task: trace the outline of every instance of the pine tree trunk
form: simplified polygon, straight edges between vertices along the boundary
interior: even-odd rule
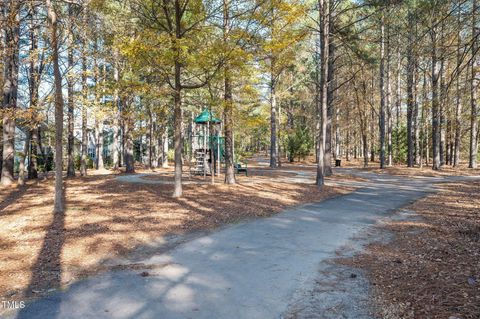
[[[182,170],[183,172],[182,153],[183,142],[182,135],[182,116],[180,76],[180,65],[177,61],[175,64],[176,73],[175,77],[176,81],[175,87],[176,89],[174,93],[174,156],[175,174],[174,172],[175,180],[173,196],[174,198],[181,197],[183,193],[182,184]]]
[[[150,109],[148,113],[149,117],[149,123],[148,142],[148,167],[149,169],[153,169],[153,164],[152,166],[153,160],[153,115]]]
[[[161,139],[161,147],[162,153],[161,162],[160,164],[162,168],[168,168],[169,166],[168,160],[169,144],[168,133],[168,129],[166,126],[163,135]]]
[[[327,120],[326,125],[325,148],[325,155],[324,159],[325,163],[325,176],[331,176],[333,173],[331,164],[332,156],[332,120],[334,108],[334,96],[335,76],[334,72],[335,50],[335,46],[333,41],[329,41],[328,50],[328,64],[327,87]],[[332,16],[330,17],[329,22],[329,31],[330,33],[333,26]],[[327,0],[330,2],[328,7],[332,8],[332,0]],[[329,38],[331,36],[329,33]]]
[[[25,185],[25,179],[26,175],[25,168],[25,160],[27,157],[30,147],[30,143],[31,137],[30,132],[31,131],[27,130],[25,138],[25,142],[23,151],[20,156],[19,159],[19,168],[18,185],[22,186]]]
[[[385,14],[386,13],[382,12],[381,21],[381,36],[380,69],[380,102],[379,127],[380,159],[380,167],[381,169],[385,168],[385,110],[386,106],[385,82]]]
[[[113,101],[114,105],[113,133],[113,155],[112,153],[113,170],[116,171],[119,169],[120,165],[120,107],[121,107],[118,87],[119,83],[118,55],[118,53],[114,51],[114,80],[115,84]]]
[[[63,182],[63,145],[63,111],[64,103],[62,89],[62,82],[61,73],[59,65],[59,59],[57,31],[57,16],[54,8],[50,0],[46,0],[48,12],[48,18],[50,26],[50,33],[51,39],[53,71],[54,75],[55,91],[55,187],[54,210],[55,213],[63,213],[65,208]]]
[[[473,0],[472,7],[472,49],[473,55],[471,59],[470,66],[471,77],[470,80],[471,85],[470,96],[471,103],[470,134],[469,164],[469,168],[477,168],[478,142],[478,95],[479,81],[477,72],[476,70],[480,67],[478,51],[479,45],[479,37],[480,29],[475,25],[478,23],[477,16],[478,5],[477,0]]]
[[[275,59],[271,57],[272,71],[270,75],[271,76],[270,85],[270,168],[277,168],[278,164],[278,157],[277,134],[277,107],[276,86],[276,82],[275,75],[273,71],[275,63]]]
[[[134,156],[132,131],[133,129],[133,120],[129,119],[126,120],[125,131],[125,156],[124,154],[125,159],[126,173],[133,173],[135,172],[134,163]]]
[[[14,182],[14,168],[15,146],[15,111],[17,104],[18,80],[19,47],[20,19],[20,4],[15,0],[8,1],[7,15],[8,23],[5,28],[5,41],[6,45],[5,52],[5,64],[3,92],[3,145],[2,166],[0,183],[5,186],[10,185]]]
[[[317,100],[317,111],[319,114],[318,118],[320,122],[319,124],[319,128],[317,166],[316,185],[322,188],[325,183],[325,151],[326,141],[327,119],[328,95],[328,73],[329,47],[330,5],[329,0],[319,0],[320,44],[319,76],[318,80],[317,89],[319,93],[319,97]]]
[[[81,83],[82,91],[82,117],[81,124],[82,138],[81,147],[80,168],[80,172],[81,176],[87,176],[87,147],[88,149],[87,116],[88,90],[87,83],[87,35],[86,31],[88,22],[88,17],[87,6],[84,6],[83,10],[82,19],[82,23],[84,30],[82,38],[82,49],[81,53],[82,69]]]
[[[462,105],[460,85],[460,74],[458,74],[456,78],[455,99],[456,103],[455,114],[455,126],[454,145],[453,166],[456,167],[459,165],[461,156],[461,146],[462,124],[461,119],[462,109]],[[457,26],[459,30],[457,34],[457,69],[459,69],[462,62],[461,61],[462,54],[461,53],[461,36],[460,32],[461,26],[461,22],[460,15],[458,15],[458,22]]]
[[[226,169],[225,174],[225,184],[236,184],[235,176],[234,163],[235,159],[233,157],[234,152],[233,137],[233,99],[231,78],[228,60],[225,64],[224,77],[224,125],[225,147],[225,165]],[[223,0],[224,21],[223,22],[223,35],[224,45],[227,47],[229,31],[229,4],[230,0]]]
[[[67,144],[67,177],[75,177],[74,148],[74,101],[73,78],[72,74],[67,74],[67,83],[68,99],[67,103],[68,107],[67,120],[68,139]],[[73,48],[74,44],[73,35],[73,6],[70,2],[68,5],[68,13],[69,17],[68,26],[68,51],[67,56],[68,64],[68,68],[72,73],[74,64],[73,57]]]
[[[438,82],[438,75],[439,77],[437,66],[438,62],[437,55],[437,38],[436,27],[432,27],[430,31],[431,43],[431,81],[432,85],[431,89],[432,93],[432,139],[433,161],[432,169],[436,170],[440,169],[440,122],[439,105]]]
[[[391,98],[392,100],[391,72],[390,35],[390,29],[391,28],[387,27],[386,46],[386,87],[387,85],[386,92],[386,150],[387,148],[386,165],[391,167],[393,163],[392,155],[392,107]]]
[[[30,105],[29,107],[33,114],[34,121],[29,129],[30,140],[30,144],[28,152],[28,179],[38,179],[38,166],[37,162],[38,152],[38,140],[37,136],[38,132],[38,124],[37,120],[39,95],[40,73],[40,68],[37,54],[38,44],[38,32],[35,23],[35,19],[37,18],[35,5],[31,2],[30,7],[30,19],[29,32],[30,42],[29,83],[29,95]]]

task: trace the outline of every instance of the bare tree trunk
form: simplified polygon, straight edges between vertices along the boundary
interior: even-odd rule
[[[439,127],[440,143],[440,147],[439,151],[440,155],[440,167],[444,166],[445,164],[446,137],[445,136],[445,108],[446,98],[447,92],[445,80],[445,59],[444,55],[445,55],[443,48],[441,52],[440,63],[439,77],[440,81],[440,93],[439,112],[439,116],[440,122]],[[441,39],[443,39],[443,25],[442,23],[441,34],[442,35]]]
[[[225,174],[225,184],[236,184],[235,176],[234,161],[233,155],[234,153],[233,134],[233,99],[230,66],[226,60],[224,72],[224,124],[225,146],[225,165],[226,169]],[[230,9],[230,0],[223,0],[223,40],[225,45],[227,44],[229,39],[230,15],[229,11]]]
[[[161,147],[162,153],[161,162],[160,164],[162,168],[167,168],[169,167],[168,158],[169,145],[168,134],[168,127],[165,127],[165,129],[161,139]]]
[[[24,147],[23,151],[20,156],[19,161],[19,168],[18,185],[23,186],[25,183],[25,178],[26,174],[25,169],[25,160],[27,157],[28,152],[30,147],[30,141],[31,137],[30,132],[29,130],[26,130],[26,134]]]
[[[104,137],[103,134],[103,115],[100,109],[100,72],[98,64],[98,44],[96,39],[94,42],[94,71],[95,93],[95,126],[96,148],[96,155],[95,168],[98,170],[104,169],[103,152]]]
[[[35,25],[36,11],[34,3],[30,3],[30,24],[29,28],[30,42],[30,63],[29,67],[30,71],[29,80],[29,93],[30,105],[29,107],[33,113],[34,120],[33,127],[29,128],[30,142],[30,148],[28,152],[28,179],[34,179],[38,178],[37,164],[38,150],[38,139],[37,135],[39,129],[37,119],[39,93],[40,75],[41,69],[39,64],[37,51],[38,47],[38,29]],[[42,65],[43,61],[41,61]]]
[[[421,161],[420,140],[420,121],[419,117],[420,115],[418,99],[418,79],[417,64],[415,65],[416,71],[415,69],[414,84],[414,110],[413,117],[414,121],[413,130],[413,134],[415,150],[415,159],[414,163],[419,166]]]
[[[15,0],[10,0],[8,3],[7,13],[8,23],[5,29],[5,65],[3,93],[3,147],[2,166],[0,184],[6,186],[11,185],[14,181],[14,167],[15,145],[15,111],[17,104],[18,80],[19,44],[20,22],[20,3]]]
[[[350,142],[351,137],[350,122],[350,105],[347,105],[346,116],[347,129],[345,142],[345,146],[346,154],[345,152],[346,160],[346,161],[350,161]]]
[[[413,11],[410,4],[408,14],[408,27],[407,72],[407,167],[414,167],[414,121],[415,117],[414,115],[415,111],[414,90],[414,75],[415,69],[414,42],[414,34],[415,24]]]
[[[55,87],[55,188],[54,211],[56,213],[63,213],[65,208],[62,170],[63,168],[63,151],[62,147],[63,131],[63,110],[64,102],[62,92],[62,81],[59,63],[58,43],[57,32],[57,16],[54,8],[50,0],[46,0],[48,12],[48,18],[50,26],[52,54],[52,58]]]
[[[477,102],[478,95],[479,81],[477,74],[477,70],[480,64],[478,55],[479,37],[480,29],[476,26],[477,22],[477,0],[473,0],[472,7],[472,14],[471,12],[472,20],[472,56],[470,64],[471,80],[470,79],[471,87],[471,108],[470,139],[469,162],[469,168],[477,168],[478,142],[478,100]]]
[[[318,145],[317,166],[316,185],[321,187],[324,185],[325,171],[325,152],[327,120],[328,92],[328,71],[329,49],[330,5],[329,0],[319,0],[320,44],[319,78],[317,85],[317,89],[319,92],[319,97],[317,100],[317,111],[319,114],[318,118],[320,122],[319,138],[318,139],[319,147]]]
[[[114,109],[113,132],[113,170],[115,171],[119,169],[120,165],[120,157],[119,159],[120,151],[120,107],[121,107],[118,87],[119,83],[118,55],[118,52],[114,51],[114,80],[115,84],[114,95]]]
[[[371,118],[370,121],[370,149],[369,147],[370,153],[370,161],[373,162],[375,161],[375,111],[373,107],[374,103],[374,92],[375,88],[374,83],[375,81],[372,75],[371,87],[370,90],[371,94],[370,111]],[[364,88],[365,89],[364,96],[368,95],[367,94],[366,89],[366,84]]]
[[[327,120],[326,125],[325,148],[325,176],[331,176],[333,173],[331,164],[332,154],[332,120],[334,109],[334,96],[335,76],[334,72],[335,50],[335,44],[334,44],[330,34],[329,33],[328,55],[328,64],[327,87]],[[333,26],[332,15],[329,19],[329,32],[332,32]],[[332,8],[333,7],[332,0],[328,0],[329,2],[329,7]]]
[[[380,149],[380,167],[382,170],[385,166],[385,14],[386,13],[382,12],[381,19],[381,33],[380,72],[380,98],[379,131],[380,139],[379,137]]]
[[[387,87],[386,92],[386,114],[387,118],[386,122],[387,148],[387,155],[386,159],[387,163],[387,166],[392,166],[393,162],[392,153],[392,106],[391,99],[392,95],[391,82],[391,59],[390,29],[387,25],[386,46],[386,83]]]
[[[174,105],[174,150],[175,178],[173,197],[181,197],[183,193],[182,184],[182,170],[183,172],[182,153],[183,142],[182,133],[182,113],[181,96],[180,73],[180,63],[176,61],[175,66],[175,80]]]
[[[400,34],[399,37],[399,41],[397,45],[398,46],[397,53],[397,68],[396,73],[397,71],[396,88],[395,109],[396,113],[395,120],[396,118],[395,128],[396,128],[395,151],[395,158],[398,162],[399,158],[400,144],[400,119],[401,97],[401,69],[402,67],[401,62],[400,39]]]
[[[151,169],[153,168],[153,164],[152,166],[153,160],[153,115],[151,109],[149,109],[148,113],[149,117],[149,121],[148,126],[149,124],[148,130],[149,128],[148,135],[148,168]]]
[[[82,139],[81,151],[80,166],[80,172],[81,176],[87,176],[87,150],[88,146],[87,117],[88,90],[87,83],[87,35],[86,28],[87,30],[88,17],[87,6],[84,6],[82,16],[82,24],[84,31],[82,37],[82,49],[81,53],[82,69],[82,75],[81,79],[82,89],[82,118],[81,122]]]
[[[462,105],[460,85],[460,74],[458,74],[456,78],[456,95],[455,99],[456,103],[455,114],[455,130],[454,145],[453,166],[456,167],[460,164],[461,146],[462,124],[461,119],[462,109]],[[457,23],[458,30],[457,35],[457,69],[459,69],[462,62],[461,41],[461,16],[462,15],[458,14]]]
[[[427,111],[426,113],[427,107],[427,83],[426,70],[423,71],[422,95],[422,101],[421,122],[420,156],[420,160],[419,164],[421,169],[423,166],[423,159],[425,156],[428,158],[428,129],[425,127],[426,123]],[[428,166],[428,159],[427,163]]]
[[[278,155],[277,134],[277,109],[276,86],[276,82],[275,75],[273,71],[275,62],[275,60],[272,56],[271,60],[272,68],[270,84],[270,168],[277,168],[278,164]]]
[[[73,71],[73,48],[74,44],[73,35],[73,6],[70,2],[68,5],[68,14],[69,18],[68,25],[68,51],[67,55],[69,75],[68,73],[67,78],[67,83],[68,99],[67,103],[68,107],[67,120],[68,139],[67,146],[67,177],[75,177],[74,148],[74,93],[73,86],[74,86],[72,73]]]
[[[132,137],[134,123],[133,119],[132,119],[130,114],[126,114],[127,118],[123,119],[125,120],[125,152],[124,157],[125,161],[126,173],[134,173],[135,171],[134,162],[133,135]]]
[[[437,33],[436,28],[437,27],[433,26],[430,31],[431,43],[431,65],[432,101],[432,138],[433,158],[433,162],[432,169],[436,170],[440,169],[441,162],[440,161],[440,120],[439,107],[438,84],[438,75],[439,77],[437,66],[438,62],[437,53]]]

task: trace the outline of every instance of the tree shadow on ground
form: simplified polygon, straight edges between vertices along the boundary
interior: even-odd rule
[[[25,298],[32,298],[41,293],[49,292],[49,289],[60,287],[62,274],[62,252],[65,241],[65,212],[53,212],[53,218],[45,234],[42,246],[37,256],[37,258],[34,264],[31,268],[31,275],[30,282],[23,294]],[[17,319],[26,319],[30,318],[30,315],[24,312],[25,307],[17,314]]]

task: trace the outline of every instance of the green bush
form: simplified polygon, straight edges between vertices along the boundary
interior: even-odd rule
[[[174,161],[174,149],[169,149],[168,152],[167,157],[169,161]]]
[[[299,160],[304,159],[310,154],[313,147],[313,141],[312,137],[308,128],[297,127],[287,135],[287,149],[289,156],[290,162],[293,162],[296,157]]]
[[[80,170],[81,161],[81,157],[78,153],[76,156],[75,154],[75,168],[76,170]],[[87,155],[86,161],[87,169],[93,169],[94,165],[93,160],[90,156]]]
[[[405,163],[406,161],[407,154],[408,150],[407,137],[407,128],[405,125],[401,125],[398,129],[394,128],[392,131],[392,146],[394,150],[393,152],[394,156],[394,162],[397,163]],[[397,144],[396,146],[397,142],[398,140],[398,146]]]

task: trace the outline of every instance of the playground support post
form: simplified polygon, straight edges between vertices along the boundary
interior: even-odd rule
[[[203,160],[204,180],[206,177],[206,137],[207,131],[205,126],[203,126],[204,130],[204,135],[203,152],[204,153]]]
[[[217,134],[217,176],[221,177],[220,176],[220,145],[220,139],[219,134],[220,136],[220,130]]]

